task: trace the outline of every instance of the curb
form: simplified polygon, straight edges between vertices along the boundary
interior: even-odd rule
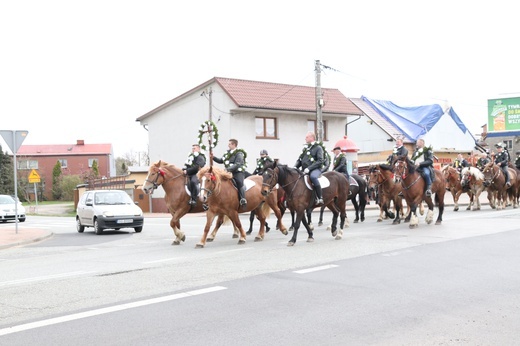
[[[0,250],[18,246],[26,245],[48,239],[49,238],[53,236],[53,232],[46,232],[48,233],[41,236],[38,236],[33,238],[29,238],[4,244],[0,244]]]

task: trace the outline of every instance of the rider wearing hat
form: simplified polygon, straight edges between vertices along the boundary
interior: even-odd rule
[[[239,199],[239,204],[243,207],[247,206],[247,201],[245,198],[245,190],[244,181],[245,177],[246,161],[247,154],[242,148],[237,148],[239,142],[235,139],[229,139],[228,144],[228,149],[222,158],[214,157],[212,153],[210,154],[210,158],[216,162],[222,164],[224,164],[226,171],[232,173],[234,181],[238,191]]]
[[[506,185],[508,188],[511,186],[509,174],[508,169],[508,165],[509,157],[508,153],[504,150],[504,144],[500,142],[500,143],[496,144],[496,147],[498,152],[495,157],[495,164],[499,166],[504,174],[506,178]]]
[[[268,152],[265,148],[260,151],[260,158],[257,159],[257,164],[255,170],[253,171],[253,175],[259,174],[260,175],[262,174],[266,167],[271,165],[275,162],[274,161],[270,156],[269,158]]]
[[[192,144],[192,153],[188,157],[183,168],[183,172],[188,178],[188,188],[190,192],[191,197],[188,204],[193,206],[197,204],[197,196],[199,192],[199,180],[197,176],[198,171],[206,164],[206,160],[205,155],[200,152],[201,149],[199,144]]]

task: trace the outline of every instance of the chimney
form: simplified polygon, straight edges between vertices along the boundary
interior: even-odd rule
[[[84,140],[77,140],[77,145],[79,146],[80,145],[84,145],[84,143],[85,145]]]

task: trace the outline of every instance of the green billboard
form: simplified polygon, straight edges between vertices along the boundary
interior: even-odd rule
[[[514,98],[492,99],[488,100],[488,131],[505,131],[520,130],[520,97]]]

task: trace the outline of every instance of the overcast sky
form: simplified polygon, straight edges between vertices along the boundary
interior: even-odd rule
[[[214,76],[309,86],[315,86],[314,61],[318,60],[337,71],[325,70],[321,77],[322,87],[339,89],[345,96],[390,100],[398,105],[407,106],[449,102],[473,134],[478,133],[487,120],[487,98],[518,96],[520,76],[518,49],[518,19],[509,1],[469,2],[440,0],[436,1],[326,1],[243,1],[169,1],[97,0],[81,1],[29,0],[25,1],[2,1],[0,5],[0,23],[2,50],[0,57],[0,130],[29,130],[24,144],[72,144],[81,138],[87,143],[113,143],[115,156],[147,150],[148,134],[134,119]],[[194,140],[200,124],[193,124]],[[180,150],[190,151],[189,143]],[[0,137],[3,150],[9,150]]]

